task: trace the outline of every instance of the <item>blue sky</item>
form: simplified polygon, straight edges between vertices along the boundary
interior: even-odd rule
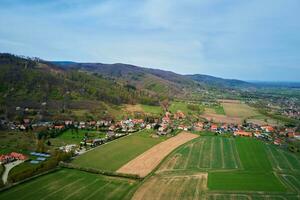
[[[20,55],[35,56],[50,60],[68,60],[88,62],[114,63],[118,62],[127,63],[148,67],[169,70],[183,74],[201,73],[228,78],[236,78],[244,80],[251,80],[300,81],[300,0],[294,0],[144,0],[39,0],[0,0],[0,52],[8,52]]]

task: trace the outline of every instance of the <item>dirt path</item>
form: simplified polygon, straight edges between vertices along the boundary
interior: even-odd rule
[[[156,145],[142,154],[137,157],[126,164],[116,171],[120,173],[133,174],[139,175],[140,177],[144,177],[148,175],[164,158],[176,148],[181,145],[193,139],[198,137],[199,136],[188,132],[181,132],[176,136]]]

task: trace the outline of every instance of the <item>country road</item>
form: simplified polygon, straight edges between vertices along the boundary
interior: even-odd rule
[[[12,168],[24,162],[24,160],[19,160],[12,162],[4,165],[5,169],[3,174],[2,177],[3,183],[6,184],[9,172]]]

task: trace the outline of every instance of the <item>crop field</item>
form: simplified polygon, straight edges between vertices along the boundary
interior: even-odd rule
[[[285,151],[281,149],[269,145],[267,148],[268,155],[272,164],[274,170],[278,170],[283,172],[287,171],[288,172],[296,172],[300,173],[300,159],[299,155],[294,154],[290,152]]]
[[[187,175],[165,176],[161,176],[157,175],[152,177],[144,184],[137,190],[132,199],[135,200],[143,200],[162,199],[166,200],[181,199],[202,199],[203,195],[202,191],[206,190],[207,184],[207,173],[197,173],[199,174]]]
[[[104,145],[98,147],[76,158],[73,162],[73,164],[84,167],[92,168],[109,171],[115,171],[128,162],[133,159],[137,156],[149,149],[153,146],[165,140],[165,137],[154,138],[151,136],[149,131],[142,131],[133,134],[113,141]]]
[[[164,161],[154,175],[144,182],[134,195],[134,199],[148,199],[151,193],[157,199],[256,199],[299,199],[300,189],[300,173],[295,170],[299,163],[294,154],[287,152],[282,153],[287,158],[278,157],[277,162],[285,163],[285,167],[282,167],[282,173],[277,173],[279,170],[271,159],[270,151],[279,151],[279,150],[260,141],[252,138],[236,138],[217,136],[210,136],[202,135],[172,152]],[[196,180],[197,174],[206,174],[205,179]],[[286,164],[287,159],[290,164]],[[200,186],[195,187],[198,183]],[[273,152],[277,156],[279,154]]]
[[[233,138],[206,136],[208,137],[201,137],[184,146],[173,153],[160,168],[161,171],[179,170],[196,169],[201,169],[205,170],[210,169],[236,169],[241,167],[234,140]]]
[[[0,200],[10,200],[14,199],[23,200],[30,200],[35,199],[44,200],[61,199],[59,200],[76,199],[80,200],[99,199],[111,199],[115,200],[120,199],[129,199],[131,189],[136,188],[137,182],[129,179],[111,178],[103,176],[80,171],[68,169],[63,169],[58,171],[42,176],[14,187],[6,191],[0,193]]]

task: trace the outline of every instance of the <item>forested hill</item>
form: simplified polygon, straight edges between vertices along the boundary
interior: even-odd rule
[[[8,104],[14,104],[23,103],[27,101],[32,102],[45,102],[53,100],[57,101],[74,100],[96,100],[114,104],[133,103],[158,104],[158,97],[151,95],[139,90],[132,86],[127,84],[121,83],[98,74],[93,74],[70,69],[67,70],[57,66],[54,64],[36,59],[32,59],[20,57],[9,54],[0,54],[0,93],[1,97],[0,99],[1,105]]]
[[[255,85],[251,83],[239,80],[233,79],[227,79],[219,78],[212,76],[200,74],[195,74],[191,75],[186,75],[186,76],[195,81],[202,84],[205,84],[217,87],[236,88],[244,88],[255,87]]]
[[[177,74],[173,72],[156,69],[145,68],[132,65],[119,63],[113,64],[91,63],[85,63],[63,62],[52,62],[55,64],[65,69],[73,69],[85,71],[100,74],[106,77],[109,77],[122,82],[125,82],[139,89],[145,90],[150,93],[171,98],[174,97],[182,97],[187,95],[187,91],[195,90],[197,88],[202,87],[194,81],[187,77],[183,75]]]

